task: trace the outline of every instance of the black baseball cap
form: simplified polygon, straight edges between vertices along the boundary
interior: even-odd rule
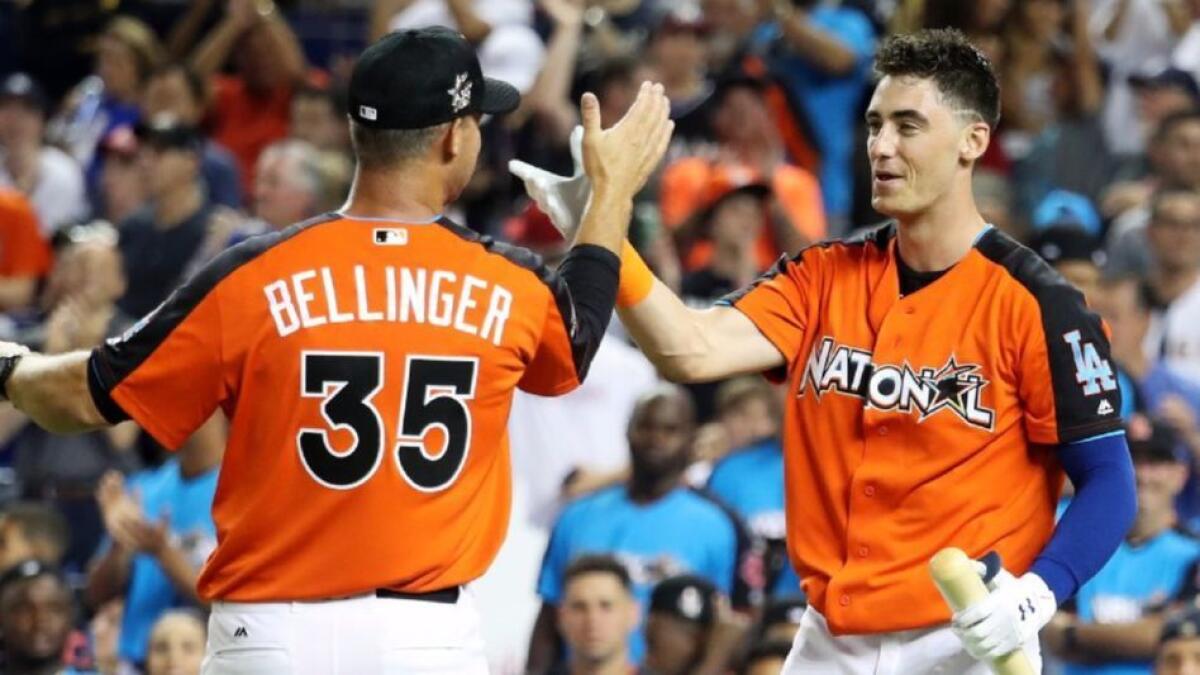
[[[1159,422],[1153,422],[1150,428],[1149,435],[1144,437],[1129,437],[1127,442],[1133,462],[1162,463],[1182,463],[1188,461],[1188,452],[1183,446],[1177,433],[1171,427]]]
[[[651,594],[649,612],[661,613],[706,626],[711,624],[715,618],[717,588],[706,579],[693,575],[680,575],[665,579],[655,586]]]
[[[1064,221],[1064,224],[1056,224],[1038,231],[1030,242],[1030,246],[1038,255],[1051,264],[1072,261],[1088,262],[1102,268],[1106,261],[1106,254],[1099,239],[1069,221]]]
[[[0,102],[9,101],[19,101],[44,114],[48,109],[48,101],[44,92],[35,80],[27,74],[18,72],[6,76],[0,84]]]
[[[1135,73],[1128,78],[1131,85],[1141,88],[1177,88],[1187,93],[1194,99],[1200,99],[1200,87],[1193,76],[1186,71],[1175,67],[1168,67],[1153,73]]]
[[[135,136],[140,142],[155,148],[190,150],[196,152],[201,151],[203,144],[203,134],[194,126],[187,124],[168,114],[161,114],[151,119],[138,122],[134,128]]]
[[[475,50],[460,33],[442,26],[392,32],[367,48],[358,59],[351,76],[348,95],[349,113],[355,122],[374,129],[414,129],[435,126],[469,114],[501,114],[513,111],[520,102],[520,95],[515,87],[499,80],[484,77]]]
[[[1177,639],[1195,639],[1200,638],[1200,609],[1190,608],[1181,613],[1170,617],[1165,624],[1160,635],[1159,645]]]

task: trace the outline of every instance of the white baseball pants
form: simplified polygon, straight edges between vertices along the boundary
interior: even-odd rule
[[[213,603],[210,619],[206,654],[201,671],[202,675],[359,675],[368,673],[418,675],[487,675],[488,670],[480,628],[480,619],[470,590],[464,588],[454,604],[366,595],[328,601],[276,603]]]
[[[780,675],[989,675],[990,667],[975,660],[963,650],[961,643],[948,626],[870,635],[855,635],[835,636],[830,633],[825,618],[811,607],[804,613],[791,650]],[[1026,648],[1035,672],[1041,672],[1042,665],[1039,645]]]

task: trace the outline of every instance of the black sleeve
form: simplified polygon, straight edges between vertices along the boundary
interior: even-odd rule
[[[584,379],[593,358],[603,338],[615,307],[619,279],[620,261],[617,255],[605,248],[583,243],[572,248],[557,271],[558,283],[551,282],[560,313],[567,322],[576,372],[580,381]]]

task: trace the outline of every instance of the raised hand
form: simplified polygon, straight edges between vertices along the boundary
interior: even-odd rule
[[[661,85],[644,82],[634,103],[618,123],[609,129],[601,129],[599,103],[593,93],[584,94],[581,105],[581,114],[584,130],[583,143],[583,167],[596,193],[610,191],[619,195],[631,197],[641,189],[662,158],[669,143],[674,124],[669,118],[669,102]]]

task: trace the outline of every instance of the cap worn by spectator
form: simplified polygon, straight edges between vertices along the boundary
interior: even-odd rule
[[[1099,235],[1101,226],[1100,215],[1089,199],[1083,195],[1065,190],[1051,190],[1033,210],[1032,223],[1036,229],[1042,229],[1057,225],[1075,225],[1094,237]]]
[[[1174,616],[1167,621],[1163,627],[1159,641],[1159,645],[1178,639],[1193,639],[1200,638],[1200,609],[1189,609],[1178,615]]]
[[[713,584],[705,579],[691,575],[680,575],[663,580],[652,591],[649,609],[650,613],[661,613],[706,626],[711,625],[715,618],[717,590]]]
[[[669,34],[683,32],[691,32],[702,36],[708,33],[710,27],[705,20],[702,10],[695,4],[684,3],[669,10],[661,16],[654,30],[655,35],[662,34]]]
[[[14,101],[22,103],[33,109],[45,114],[48,112],[48,101],[44,92],[35,80],[25,73],[13,73],[5,78],[0,86],[0,104]]]
[[[1135,432],[1130,435],[1128,442],[1131,456],[1134,462],[1173,463],[1188,461],[1188,453],[1174,430],[1163,424],[1152,424],[1148,433],[1140,434]]]
[[[1073,223],[1052,225],[1038,231],[1030,243],[1030,248],[1052,265],[1070,261],[1081,261],[1090,263],[1102,268],[1106,261],[1106,255],[1098,239]]]
[[[1200,87],[1193,76],[1187,71],[1171,66],[1152,73],[1135,73],[1129,77],[1129,82],[1133,87],[1143,89],[1158,89],[1175,88],[1187,94],[1195,101],[1200,101]]]
[[[515,110],[521,97],[514,87],[502,81],[484,77],[472,47],[461,34],[442,26],[389,33],[362,53],[352,73],[349,89],[350,115],[355,122],[374,129],[414,129],[432,127],[470,114],[501,114]]]

